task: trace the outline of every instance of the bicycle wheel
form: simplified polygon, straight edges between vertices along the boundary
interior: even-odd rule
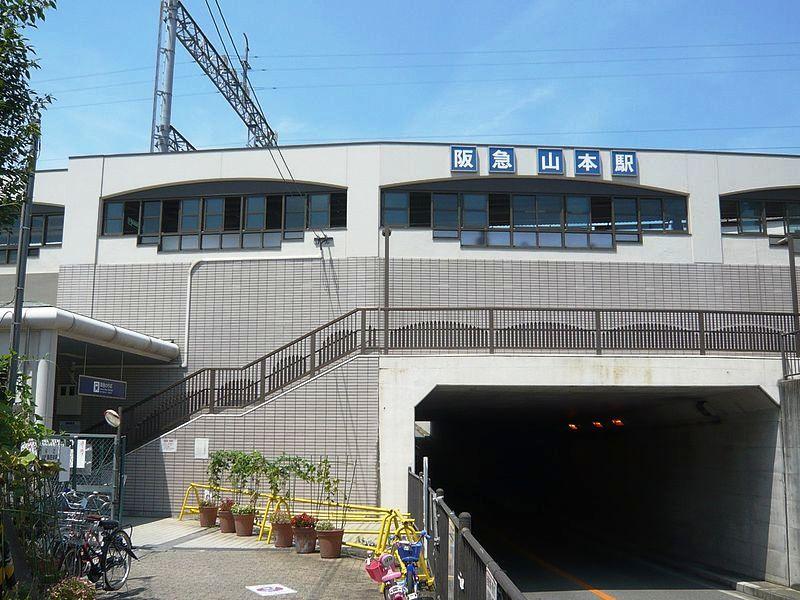
[[[123,586],[129,576],[132,559],[132,544],[130,538],[126,532],[122,530],[116,530],[107,538],[104,544],[101,561],[101,567],[103,572],[105,587],[106,590],[118,590]]]
[[[67,574],[76,577],[84,576],[88,573],[89,563],[84,560],[82,547],[75,544],[68,544],[64,553],[62,563],[62,570]]]

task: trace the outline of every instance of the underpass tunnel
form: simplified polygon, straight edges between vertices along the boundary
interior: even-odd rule
[[[422,456],[429,456],[431,484],[444,489],[446,503],[457,512],[471,512],[474,532],[499,563],[524,579],[525,556],[559,565],[590,544],[643,556],[690,562],[763,580],[767,574],[786,577],[786,504],[778,406],[758,387],[705,388],[701,387],[651,388],[612,387],[576,388],[437,386],[417,407],[416,467],[419,473]]]

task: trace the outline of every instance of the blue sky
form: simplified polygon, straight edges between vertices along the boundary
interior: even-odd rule
[[[388,1],[219,0],[241,51],[243,31],[250,37],[253,72],[251,77],[267,117],[283,144],[361,139],[409,139],[555,145],[730,149],[748,149],[787,153],[800,153],[800,3],[793,1],[698,0],[511,1]],[[148,151],[158,13],[158,0],[60,0],[58,7],[30,37],[40,56],[42,68],[34,74],[34,87],[57,97],[44,118],[40,168],[62,168],[71,155]],[[199,148],[245,146],[245,128],[181,46],[177,53],[173,124]],[[186,6],[221,51],[204,0],[184,0]]]

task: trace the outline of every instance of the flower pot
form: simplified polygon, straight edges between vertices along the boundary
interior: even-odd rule
[[[255,515],[254,513],[234,515],[235,529],[236,535],[242,537],[253,535],[253,527]]]
[[[288,548],[293,546],[293,535],[291,523],[272,523],[272,532],[274,536],[274,545],[278,548]]]
[[[213,527],[216,523],[218,510],[218,506],[204,506],[199,508],[199,512],[200,524],[201,527]]]
[[[335,530],[317,531],[317,537],[319,541],[320,554],[321,558],[337,558],[341,557],[341,553],[344,530],[342,529]]]
[[[292,527],[295,543],[296,551],[301,554],[312,553],[315,551],[317,535],[315,528],[311,527]]]
[[[233,533],[235,529],[234,519],[231,511],[218,510],[218,514],[220,526],[220,533]]]

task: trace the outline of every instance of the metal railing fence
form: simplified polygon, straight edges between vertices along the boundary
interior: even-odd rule
[[[490,307],[397,307],[388,309],[388,330],[385,325],[386,308],[357,308],[319,327],[283,346],[239,368],[205,368],[126,408],[122,428],[131,450],[186,421],[201,409],[211,412],[250,405],[351,355],[373,352],[412,352],[417,351],[482,352],[558,351],[603,353],[607,351],[705,354],[709,352],[766,354],[794,351],[795,343],[783,335],[794,329],[795,318],[791,313],[674,310]]]
[[[442,490],[425,490],[422,478],[409,471],[408,478],[408,492],[409,510],[418,527],[426,529],[431,537],[427,547],[427,559],[434,578],[435,596],[437,600],[524,600],[525,596],[474,536],[471,531],[471,516],[467,513],[455,514],[444,501]],[[429,506],[428,523],[424,522],[422,510],[425,492],[428,494]]]

